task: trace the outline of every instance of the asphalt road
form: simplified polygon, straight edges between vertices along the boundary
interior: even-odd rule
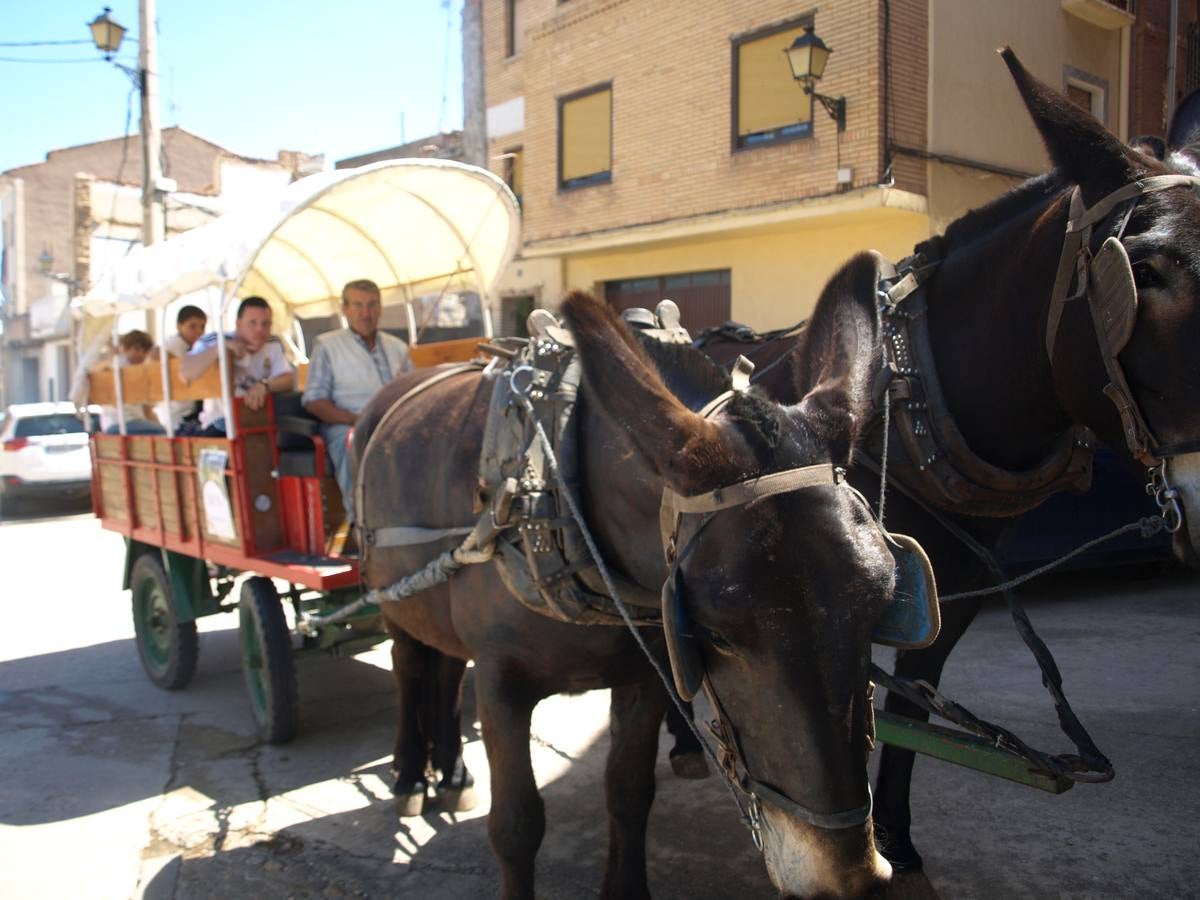
[[[144,678],[133,646],[127,594],[119,590],[123,543],[88,516],[61,511],[0,522],[0,762],[0,896],[7,898],[178,898],[407,897],[443,900],[496,896],[497,876],[482,823],[487,804],[486,764],[477,732],[468,727],[467,761],[480,780],[481,805],[468,815],[435,812],[397,821],[385,786],[392,739],[391,684],[385,647],[349,660],[315,657],[299,664],[303,734],[285,747],[257,746],[243,691],[233,616],[203,621],[199,672],[188,690],[168,694]],[[1200,895],[1200,868],[1194,826],[1200,805],[1193,766],[1200,728],[1197,693],[1200,593],[1195,576],[1158,569],[1059,578],[1030,599],[1031,616],[1058,657],[1075,709],[1119,770],[1111,785],[1081,785],[1058,798],[931,760],[919,761],[914,784],[914,839],[926,857],[928,879],[907,879],[893,896],[963,898],[1174,898]],[[607,851],[601,780],[607,743],[607,694],[597,692],[545,701],[535,712],[533,756],[547,806],[548,834],[539,859],[539,890],[545,898],[595,897]],[[664,740],[649,836],[651,887],[659,900],[771,897],[765,871],[718,781],[684,782],[671,777]],[[1065,750],[1036,671],[999,606],[987,609],[948,665],[944,686],[956,698],[1049,750]]]

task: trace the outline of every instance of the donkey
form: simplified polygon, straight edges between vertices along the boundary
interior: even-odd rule
[[[871,631],[895,590],[895,560],[862,497],[837,482],[836,467],[847,465],[870,402],[869,387],[878,363],[878,337],[868,281],[874,277],[875,260],[864,255],[818,303],[807,357],[797,361],[796,405],[783,407],[752,392],[738,393],[710,419],[694,411],[729,385],[729,376],[692,347],[644,347],[608,307],[577,293],[562,304],[584,371],[576,413],[583,449],[579,496],[602,556],[640,594],[629,599],[653,607],[668,576],[658,518],[664,491],[679,503],[669,622],[677,679],[689,694],[703,682],[719,709],[737,780],[761,802],[760,837],[769,874],[781,893],[796,897],[860,897],[882,890],[891,872],[874,848],[866,765],[871,708],[866,694]],[[457,660],[474,659],[476,699],[494,792],[486,828],[507,899],[534,896],[534,860],[547,826],[529,758],[530,718],[535,704],[552,693],[612,687],[612,743],[605,779],[611,845],[602,897],[647,898],[645,830],[652,799],[658,732],[669,697],[626,628],[566,624],[531,612],[506,591],[493,562],[466,567],[441,586],[381,608],[396,645],[401,730],[395,762],[401,785],[423,778],[429,736],[418,731],[411,657],[418,642]],[[392,383],[365,409],[353,442],[359,448],[377,425],[387,453],[367,460],[394,490],[398,523],[442,528],[472,520],[475,479],[491,385],[475,371],[446,379],[384,415],[394,401],[428,374],[416,371]],[[688,499],[719,489],[734,497],[746,480],[790,470],[817,473],[819,484],[729,505],[704,516],[687,512]],[[382,587],[424,565],[431,553],[407,546],[367,557],[367,584]],[[656,658],[664,658],[664,632],[654,627],[641,629]]]
[[[929,552],[940,590],[950,594],[996,583],[995,575],[937,520],[947,520],[986,547],[994,547],[1019,512],[1036,506],[1047,495],[1037,473],[1081,424],[1137,466],[1155,466],[1178,493],[1183,522],[1172,539],[1176,557],[1193,566],[1200,557],[1200,360],[1200,200],[1194,181],[1136,195],[1099,217],[1083,259],[1099,258],[1105,238],[1118,238],[1129,258],[1128,296],[1104,314],[1118,318],[1123,335],[1112,345],[1104,328],[1093,323],[1087,296],[1062,303],[1060,321],[1052,301],[1068,220],[1082,218],[1071,210],[1071,192],[1078,186],[1083,206],[1091,208],[1117,191],[1152,176],[1200,175],[1200,127],[1174,122],[1165,160],[1123,145],[1095,120],[1029,74],[1007,48],[1001,53],[1056,168],[1051,174],[1037,177],[950,225],[943,235],[918,248],[941,260],[924,281],[929,340],[948,415],[983,469],[1005,475],[1008,511],[973,502],[952,504],[913,475],[915,467],[893,436],[888,452],[891,472],[908,468],[907,492],[887,492],[887,524],[916,537]],[[914,753],[884,746],[875,794],[875,822],[880,849],[896,869],[919,869],[923,861],[910,839],[909,793]],[[897,652],[896,674],[937,684],[948,655],[978,612],[979,601],[964,600],[945,605],[939,640],[928,649]],[[792,345],[779,341],[756,354],[743,343],[705,347],[716,360],[747,352],[760,364],[757,384],[785,403],[797,397],[786,363],[770,367],[769,360]],[[878,495],[879,474],[856,466],[850,480],[872,499]],[[921,720],[928,715],[905,700],[889,693],[886,709]],[[1109,291],[1121,279],[1090,266],[1090,287]],[[1121,371],[1129,387],[1124,411],[1109,401]],[[882,448],[878,419],[865,443],[876,461]],[[1069,256],[1067,275],[1076,273],[1076,260]],[[1200,119],[1200,103],[1188,105]],[[811,327],[795,343],[810,340]]]

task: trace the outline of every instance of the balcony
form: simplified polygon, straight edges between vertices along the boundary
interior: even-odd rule
[[[1132,25],[1135,20],[1135,0],[1061,0],[1061,7],[1065,12],[1102,29],[1113,30]]]

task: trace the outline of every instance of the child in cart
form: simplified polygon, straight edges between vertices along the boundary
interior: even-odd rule
[[[226,345],[230,358],[231,387],[234,397],[242,397],[249,409],[259,409],[265,404],[267,395],[292,390],[294,383],[293,369],[284,354],[280,340],[272,334],[272,310],[264,298],[256,296],[243,299],[238,308],[235,332],[226,336]],[[216,333],[210,333],[196,341],[182,361],[180,369],[184,381],[195,381],[218,361],[218,343]],[[226,432],[226,411],[220,398],[205,399],[200,416],[201,436],[224,436]]]

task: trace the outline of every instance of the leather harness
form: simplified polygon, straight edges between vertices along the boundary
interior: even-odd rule
[[[1086,490],[1091,484],[1093,437],[1083,425],[1068,430],[1043,461],[1027,471],[1010,471],[991,464],[970,449],[949,412],[940,386],[928,328],[925,283],[940,263],[933,241],[926,250],[897,263],[898,275],[881,274],[877,296],[881,315],[886,365],[876,392],[888,391],[894,430],[909,460],[891,464],[900,481],[939,507],[967,515],[1008,518],[1025,513],[1059,490]],[[1060,322],[1067,302],[1088,297],[1100,352],[1110,382],[1103,390],[1117,408],[1130,454],[1150,468],[1161,507],[1178,513],[1161,465],[1168,457],[1200,450],[1200,442],[1163,446],[1153,436],[1125,378],[1117,356],[1131,338],[1136,318],[1137,295],[1129,262],[1120,239],[1138,202],[1145,194],[1178,186],[1200,187],[1200,176],[1164,175],[1142,178],[1111,193],[1090,207],[1084,207],[1080,188],[1073,190],[1067,227],[1047,317],[1046,352],[1053,368]],[[1093,228],[1116,212],[1110,235],[1095,254],[1091,248]],[[1174,515],[1175,529],[1183,518]],[[1067,296],[1073,281],[1076,292]]]

